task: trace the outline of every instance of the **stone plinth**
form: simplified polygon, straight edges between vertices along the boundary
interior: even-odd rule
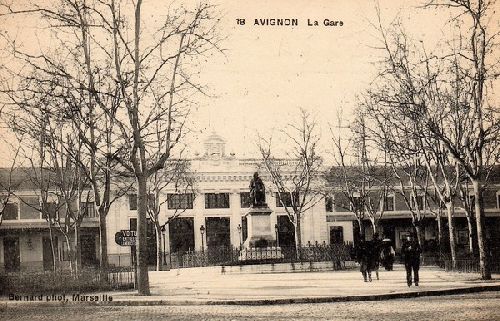
[[[274,247],[258,248],[243,248],[240,252],[239,261],[261,261],[266,260],[279,259],[284,258],[280,247],[272,246]]]
[[[240,260],[244,261],[253,260],[261,260],[278,259],[283,258],[280,247],[276,247],[276,233],[271,223],[271,216],[272,211],[267,205],[260,207],[253,207],[247,212],[246,216],[247,220],[248,236],[242,247],[240,255]]]
[[[246,240],[242,246],[247,249],[257,247],[269,247],[276,244],[276,239],[275,232],[271,226],[271,219],[270,215],[272,211],[269,207],[265,206],[266,207],[252,207],[246,214],[248,235]]]

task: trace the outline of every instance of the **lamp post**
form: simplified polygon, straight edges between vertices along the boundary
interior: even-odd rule
[[[166,250],[166,224],[161,227],[161,228],[163,244],[162,251],[162,261],[161,263],[165,265],[166,263],[166,254],[165,256]]]
[[[201,235],[202,247],[202,252],[204,252],[204,237],[205,229],[204,225],[201,225],[200,230]]]
[[[239,240],[240,248],[241,251],[242,245],[242,238],[241,231],[242,233],[242,228],[240,224],[238,224],[237,228],[239,236]]]
[[[279,227],[277,223],[276,223],[274,227],[275,227],[276,242],[276,246],[279,247],[279,239],[278,235],[279,237],[278,231],[279,233]]]

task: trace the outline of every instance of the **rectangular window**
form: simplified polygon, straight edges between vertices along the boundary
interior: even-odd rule
[[[351,206],[351,211],[354,211],[359,212],[363,210],[363,201],[361,197],[359,196],[352,196],[351,201],[350,208]]]
[[[65,239],[64,241],[63,239],[62,243],[61,254],[61,260],[64,261],[70,261],[70,252],[68,248],[68,244]]]
[[[248,224],[246,216],[243,216],[241,220],[241,229],[242,237],[241,241],[242,243],[245,242],[248,236]]]
[[[469,204],[471,211],[473,211],[475,206],[475,196],[473,195],[469,195]]]
[[[424,209],[424,196],[422,195],[418,195],[412,199],[413,204],[412,205],[415,209],[422,210]]]
[[[458,230],[457,233],[457,244],[460,245],[466,245],[469,243],[469,239],[468,230]]]
[[[84,217],[94,218],[98,216],[95,210],[94,202],[82,202],[80,203],[81,211],[81,215],[84,215]]]
[[[194,195],[191,193],[186,193],[182,194],[167,194],[167,203],[168,209],[193,209],[193,203]]]
[[[407,237],[411,235],[411,232],[409,231],[401,231],[399,232],[399,236],[400,244],[402,244],[407,238]]]
[[[252,203],[250,197],[250,193],[248,192],[241,192],[240,195],[240,202],[241,208],[247,208],[251,207]]]
[[[15,203],[7,203],[4,208],[3,213],[3,220],[17,220],[18,218],[18,205]]]
[[[153,205],[154,206],[156,201],[156,197],[155,194],[150,193],[149,195],[148,193],[148,205],[151,205],[149,206]]]
[[[137,210],[137,194],[130,194],[128,195],[129,203],[129,210]]]
[[[41,215],[39,210],[40,208],[40,204],[38,196],[23,196],[20,208],[20,219],[40,219]]]
[[[293,205],[292,198],[292,194],[294,195],[293,199],[297,204],[299,197],[298,193],[283,192],[279,193],[277,192],[275,193],[276,201],[276,207],[292,207]]]
[[[229,194],[227,193],[206,193],[205,196],[205,208],[209,209],[212,208],[229,208]]]
[[[344,238],[343,227],[339,226],[331,226],[330,229],[330,244],[343,244],[344,240]]]
[[[497,194],[497,208],[500,208],[500,194]]]
[[[137,218],[130,218],[129,221],[129,229],[135,231],[137,230]]]
[[[325,199],[325,211],[328,212],[333,212],[334,203],[333,201],[333,197],[329,196],[328,195]]]
[[[42,216],[45,220],[46,216],[46,214],[47,212],[50,218],[54,219],[56,218],[57,208],[57,204],[54,202],[48,202],[46,203],[46,207],[45,209],[46,213],[42,213]]]
[[[384,199],[384,211],[394,211],[395,209],[394,205],[395,201],[394,196],[386,196]]]

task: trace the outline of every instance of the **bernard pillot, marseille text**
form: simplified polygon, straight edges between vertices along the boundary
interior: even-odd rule
[[[315,19],[307,18],[309,19],[300,20],[297,18],[257,18],[253,19],[237,18],[236,23],[241,26],[246,25],[263,26],[292,27],[296,26],[303,25],[311,27],[320,26],[334,27],[336,26],[340,27],[344,25],[344,21],[340,20],[325,18],[319,19]]]
[[[25,295],[9,294],[9,301],[44,301],[48,302],[52,301],[57,302],[67,302],[71,301],[78,302],[88,302],[109,301],[113,301],[113,297],[109,295],[105,294],[96,295],[80,294],[59,294],[37,295]]]

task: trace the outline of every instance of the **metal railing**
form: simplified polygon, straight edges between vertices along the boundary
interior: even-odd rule
[[[338,266],[343,266],[345,262],[352,260],[353,246],[349,243],[343,244],[321,245],[311,245],[296,249],[296,247],[282,247],[278,249],[274,247],[268,248],[253,248],[242,251],[238,248],[232,247],[215,247],[209,248],[205,251],[189,251],[185,253],[169,253],[165,254],[165,261],[169,268],[183,268],[205,266],[258,264],[269,263],[289,263],[333,261]]]
[[[24,293],[28,294],[32,293],[64,293],[77,291],[82,293],[103,290],[134,288],[136,277],[133,267],[111,269],[103,274],[100,270],[87,268],[83,269],[76,274],[68,270],[29,272],[11,272],[0,275],[0,293]]]

